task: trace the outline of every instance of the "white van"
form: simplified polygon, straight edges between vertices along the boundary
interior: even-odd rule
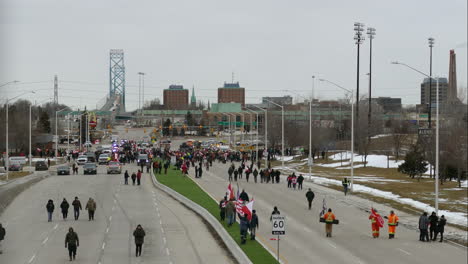
[[[22,165],[26,164],[28,160],[25,156],[11,156],[13,157],[9,157],[9,162],[12,163],[18,163]]]

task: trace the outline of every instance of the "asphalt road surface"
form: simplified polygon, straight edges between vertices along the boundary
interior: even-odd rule
[[[123,175],[106,175],[105,166],[99,166],[98,175],[83,175],[81,166],[78,175],[64,176],[52,176],[38,183],[18,196],[5,211],[0,218],[7,231],[6,239],[3,243],[3,252],[0,256],[0,264],[51,264],[68,262],[68,252],[64,245],[64,239],[69,227],[73,227],[79,236],[80,242],[75,263],[117,264],[150,263],[230,263],[225,251],[220,247],[199,217],[176,201],[153,187],[149,174],[144,174],[141,186],[123,185]],[[67,221],[62,220],[59,206],[64,197],[71,203],[75,196],[79,197],[83,206],[79,221],[73,221],[73,211],[70,209]],[[142,224],[146,234],[142,255],[136,259],[134,242],[132,234],[137,224]],[[98,203],[94,221],[89,221],[84,206],[91,196]],[[47,222],[46,203],[48,199],[53,199],[56,207],[52,222]],[[138,167],[134,164],[124,167],[131,172],[136,171]]]
[[[419,242],[419,232],[401,226],[397,227],[395,239],[389,241],[387,226],[380,230],[380,238],[376,239],[372,238],[370,221],[367,213],[359,209],[349,197],[345,197],[342,193],[320,186],[305,181],[303,191],[287,189],[285,178],[282,178],[280,184],[254,184],[252,174],[248,184],[244,176],[238,183],[241,190],[243,189],[255,200],[254,205],[260,220],[260,228],[257,234],[259,238],[272,252],[276,252],[277,243],[269,239],[276,237],[271,235],[270,215],[274,206],[277,206],[282,215],[286,216],[286,235],[280,237],[280,250],[281,260],[285,263],[379,263],[467,263],[467,252],[465,248],[446,243],[433,242],[429,243]],[[209,171],[204,170],[202,179],[194,179],[200,186],[217,200],[221,200],[225,193],[228,185],[227,174],[228,164],[214,162]],[[318,222],[324,196],[328,207],[332,208],[340,224],[333,227],[333,238],[325,238],[324,224]],[[316,193],[312,210],[308,210],[305,194],[309,186]],[[173,149],[181,144],[182,140],[174,140]],[[389,211],[380,213],[386,216]],[[189,173],[194,176],[193,168]],[[378,204],[374,204],[376,208],[380,208]]]

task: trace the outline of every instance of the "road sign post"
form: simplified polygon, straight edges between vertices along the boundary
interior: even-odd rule
[[[277,235],[277,258],[278,262],[280,262],[279,255],[279,240],[280,242],[279,236],[281,235],[285,235],[285,216],[277,215],[272,215],[272,235]]]

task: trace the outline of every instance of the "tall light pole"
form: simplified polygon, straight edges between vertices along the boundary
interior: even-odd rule
[[[26,94],[33,93],[35,93],[35,91],[28,91],[17,96],[9,99],[6,99],[5,107],[6,107],[6,150],[6,158],[5,162],[6,168],[6,179],[8,182],[9,178],[9,133],[9,108],[9,101],[13,100],[17,98]],[[10,82],[3,85],[2,86],[12,83],[14,82]],[[18,81],[13,81],[16,82]]]
[[[435,210],[436,214],[438,213],[439,193],[439,185],[438,187],[439,181],[439,78],[434,78],[430,75],[426,74],[423,72],[406,64],[401,62],[395,61],[396,62],[392,62],[392,64],[401,65],[406,67],[414,71],[419,73],[424,76],[428,77],[431,81],[433,78],[436,82],[436,140],[435,167]],[[431,99],[429,99],[429,100],[431,104]]]
[[[350,168],[351,180],[350,191],[353,192],[354,174],[354,122],[354,102],[353,98],[354,92],[353,90],[347,89],[335,83],[325,79],[318,79],[321,81],[326,82],[335,86],[347,92],[351,93],[351,143],[351,170]]]
[[[370,142],[371,135],[370,131],[371,125],[371,117],[372,103],[371,99],[372,75],[372,42],[375,37],[375,28],[369,27],[367,29],[367,33],[370,44],[370,48],[369,67],[369,81],[368,110],[368,137]]]
[[[58,160],[58,143],[59,139],[58,132],[58,113],[68,109],[70,108],[66,107],[60,110],[56,111],[55,118],[55,131],[56,141],[55,156],[57,162]]]
[[[428,114],[428,128],[431,129],[432,127],[432,121],[431,123],[432,117],[431,119],[432,115],[432,52],[434,44],[434,38],[430,37],[429,39],[428,37],[428,42],[430,50],[430,66],[429,77],[430,75],[429,82],[429,95]]]
[[[255,105],[251,105],[254,107],[260,110],[264,111],[265,115],[264,130],[264,147],[268,152],[268,142],[267,136],[268,124],[268,110],[266,109],[264,109]],[[258,117],[257,119],[257,128],[258,130]],[[257,130],[257,135],[258,135],[258,131]],[[266,164],[265,167],[267,167]],[[258,158],[257,161],[258,163]],[[257,139],[258,141],[258,138]]]
[[[355,22],[354,25],[355,36],[354,37],[355,43],[357,46],[357,73],[356,94],[356,120],[359,125],[359,100],[360,100],[359,96],[359,92],[360,66],[360,46],[364,40],[365,38],[363,34],[364,28],[364,24],[359,22]],[[359,134],[359,126],[356,128],[358,129],[357,133]]]
[[[284,148],[284,106],[283,106],[272,101],[267,99],[263,99],[281,108],[282,114],[282,152],[282,166],[284,170],[284,159],[285,155]]]

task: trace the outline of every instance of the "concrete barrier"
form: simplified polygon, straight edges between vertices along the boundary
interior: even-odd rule
[[[225,245],[230,252],[234,257],[238,263],[245,264],[251,264],[251,261],[235,241],[215,217],[203,207],[194,202],[170,188],[158,182],[155,176],[151,174],[152,181],[155,186],[159,189],[163,191],[186,206],[191,209],[206,221],[210,225],[223,241]]]

